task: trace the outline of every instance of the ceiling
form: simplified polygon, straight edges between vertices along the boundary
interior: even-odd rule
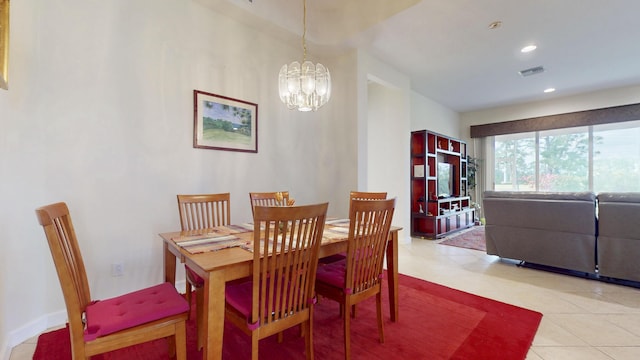
[[[640,25],[637,20],[640,9],[640,1],[633,0],[328,0],[307,0],[307,47],[310,54],[322,52],[339,52],[358,47],[409,76],[413,90],[457,112],[462,112],[548,99],[617,87],[640,84]],[[303,0],[195,0],[288,41],[299,41],[302,33]],[[543,65],[545,72],[523,78],[518,71]],[[532,53],[521,53],[519,49],[530,44],[538,45]],[[502,25],[492,30],[488,25],[499,20]],[[549,87],[557,89],[552,93],[543,93]]]

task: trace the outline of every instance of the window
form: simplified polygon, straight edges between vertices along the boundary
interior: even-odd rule
[[[589,139],[587,126],[575,128],[539,131],[539,172],[537,184],[538,191],[589,191],[589,179],[588,175],[589,165]]]
[[[611,191],[623,192],[628,191],[640,192],[640,121],[616,123],[530,132],[495,136],[493,149],[494,167],[494,190],[505,191],[592,191],[596,192]]]
[[[596,192],[612,191],[621,192],[640,192],[640,121],[593,126],[594,137],[598,141],[594,141],[593,170],[593,187]]]
[[[535,171],[536,165],[535,155],[536,151],[535,144],[535,133],[524,133],[499,136],[495,136],[495,171],[494,169],[495,179],[494,183],[496,190],[525,191],[530,191],[535,190]]]

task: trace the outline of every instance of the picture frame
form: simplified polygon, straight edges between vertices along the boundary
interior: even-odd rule
[[[8,67],[9,45],[9,0],[0,0],[0,88],[8,90]]]
[[[198,90],[194,90],[194,124],[193,147],[195,148],[258,153],[258,104]]]

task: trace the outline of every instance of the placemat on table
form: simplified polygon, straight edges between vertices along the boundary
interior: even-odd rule
[[[244,224],[238,225],[230,225],[218,227],[211,229],[204,233],[196,233],[192,235],[179,236],[172,239],[176,244],[192,254],[195,254],[219,250],[232,247],[241,247],[246,245],[247,241],[241,239],[235,235],[252,231],[254,225]]]

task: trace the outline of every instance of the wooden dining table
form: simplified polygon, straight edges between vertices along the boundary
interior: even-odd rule
[[[253,257],[253,223],[244,224],[231,225],[196,231],[178,231],[159,234],[163,241],[164,276],[166,281],[175,284],[176,270],[176,259],[187,265],[204,279],[204,293],[203,328],[207,332],[197,336],[204,336],[203,347],[203,359],[221,359],[225,316],[225,282],[251,276]],[[386,253],[386,261],[390,315],[391,321],[395,322],[398,318],[398,232],[403,228],[391,226]],[[346,252],[349,219],[328,219],[325,224],[323,237],[319,252],[320,258]]]

